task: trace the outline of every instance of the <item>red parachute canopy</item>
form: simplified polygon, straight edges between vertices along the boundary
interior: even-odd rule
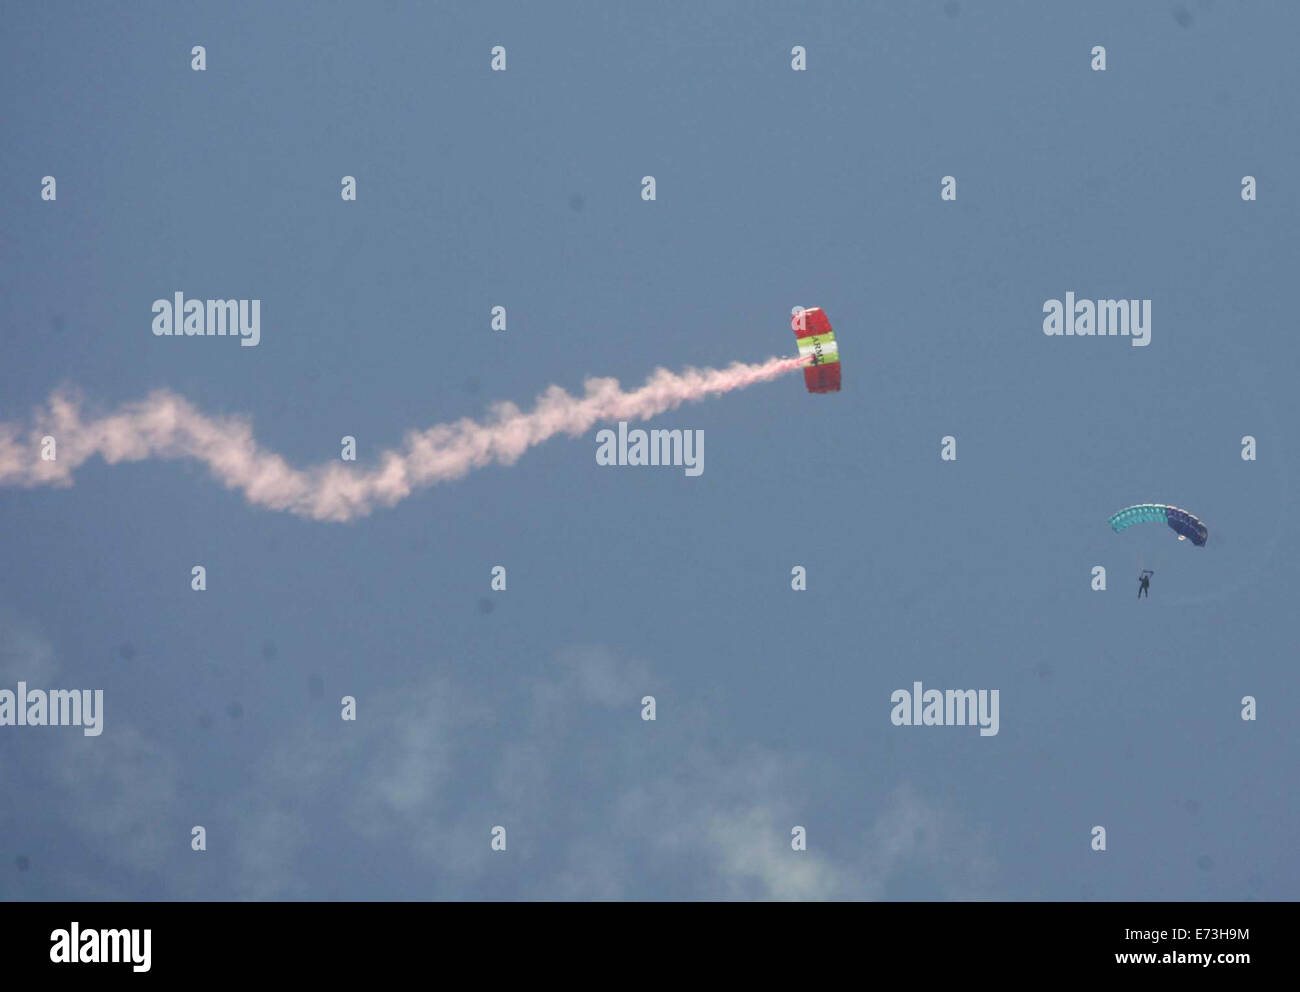
[[[821,308],[814,307],[796,311],[792,317],[792,326],[798,343],[801,356],[812,355],[812,362],[804,367],[805,384],[810,393],[825,393],[839,391],[841,387],[841,374],[837,343],[829,320]]]

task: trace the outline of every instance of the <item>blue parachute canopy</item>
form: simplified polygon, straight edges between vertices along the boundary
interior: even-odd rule
[[[1120,532],[1135,524],[1145,522],[1156,522],[1165,523],[1182,538],[1189,540],[1196,546],[1204,546],[1208,538],[1208,529],[1202,521],[1192,514],[1180,508],[1159,504],[1140,504],[1125,508],[1110,517],[1109,522],[1114,532]]]

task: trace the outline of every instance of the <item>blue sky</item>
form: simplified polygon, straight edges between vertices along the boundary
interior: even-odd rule
[[[844,391],[810,397],[795,375],[661,415],[652,426],[705,431],[706,471],[597,466],[593,429],[342,525],[251,507],[194,462],[85,463],[67,488],[0,488],[0,684],[105,690],[105,732],[0,727],[0,896],[7,899],[1290,899],[1297,891],[1293,644],[1295,371],[1296,37],[1300,13],[1284,4],[1026,3],[579,5],[15,4],[1,40],[0,422],[22,424],[62,385],[104,412],[165,386],[210,414],[250,417],[259,443],[301,467],[337,458],[339,437],[354,434],[364,463],[407,433],[605,375],[635,387],[656,367],[717,366],[793,352],[791,305],[825,306],[841,343]],[[262,299],[262,342],[154,337],[150,304],[175,293]],[[1065,295],[1152,299],[1152,343],[1043,335],[1042,304]],[[1000,732],[892,726],[890,693],[913,685],[1000,690]],[[1209,523],[1210,544],[1192,549],[1156,525],[1111,534],[1106,517],[1137,501],[1183,505]],[[1156,569],[1150,601],[1134,601],[1138,568]],[[488,329],[492,306],[508,307],[508,331]],[[339,720],[341,696],[358,698],[359,720]],[[358,177],[358,201],[339,200],[343,175]],[[193,564],[207,566],[208,591],[190,591]],[[809,850],[789,850],[793,825],[808,828]],[[190,851],[192,825],[207,827],[208,851]],[[1096,564],[1109,568],[1108,592],[1088,587]],[[1107,46],[1107,71],[1089,70],[1092,46]],[[790,71],[792,46],[807,47],[808,71]],[[958,200],[940,202],[942,176],[957,177]],[[508,851],[488,850],[496,824],[508,828]],[[508,49],[507,72],[488,71],[496,44]],[[493,565],[508,568],[506,592],[488,588]],[[1088,849],[1095,824],[1107,827],[1108,851]],[[939,460],[942,436],[957,437],[957,461]],[[790,590],[792,566],[807,567],[808,591]],[[1257,722],[1239,718],[1244,695],[1260,701]],[[207,71],[188,68],[194,44],[207,47]],[[58,201],[39,199],[44,175],[57,177]],[[638,717],[645,694],[657,697],[657,721]],[[1258,201],[1240,199],[1244,175],[1257,177]]]

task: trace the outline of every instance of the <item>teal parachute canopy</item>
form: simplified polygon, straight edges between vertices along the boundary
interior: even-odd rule
[[[1160,504],[1138,504],[1121,510],[1110,517],[1109,522],[1112,529],[1116,532],[1120,532],[1137,523],[1150,522],[1164,523],[1176,532],[1180,538],[1190,540],[1195,546],[1204,546],[1208,538],[1208,529],[1202,521],[1187,511],[1177,507]]]

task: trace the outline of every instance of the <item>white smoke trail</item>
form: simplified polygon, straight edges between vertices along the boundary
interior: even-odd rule
[[[511,465],[526,451],[561,432],[574,437],[602,421],[646,419],[683,404],[772,379],[806,364],[807,358],[772,358],[760,364],[735,363],[725,370],[688,368],[679,374],[658,368],[640,388],[625,393],[614,378],[586,379],[584,396],[576,397],[553,385],[540,395],[529,413],[508,402],[493,405],[485,422],[464,419],[406,435],[401,450],[384,450],[376,467],[367,469],[339,461],[300,470],[258,446],[247,419],[207,417],[176,393],[161,389],[100,419],[82,420],[79,400],[65,392],[54,392],[25,438],[18,424],[0,423],[0,486],[72,485],[75,468],[97,454],[110,464],[154,458],[200,460],[228,487],[241,491],[250,503],[321,521],[345,521],[369,514],[376,506],[391,506],[417,490],[460,477],[492,462]],[[41,459],[41,439],[48,434],[57,442],[56,460]]]

